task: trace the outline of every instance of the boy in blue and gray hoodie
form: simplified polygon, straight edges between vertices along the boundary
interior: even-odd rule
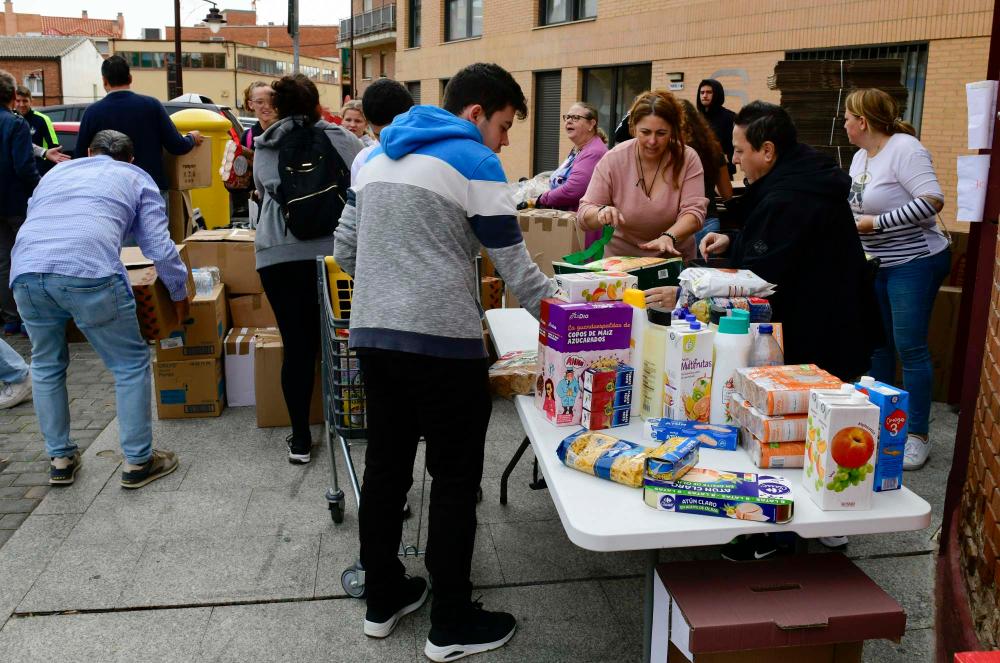
[[[432,478],[426,563],[435,592],[425,653],[433,661],[448,661],[502,646],[514,635],[515,621],[511,614],[487,611],[471,599],[471,566],[476,530],[476,494],[482,478],[485,438],[492,407],[474,260],[483,247],[522,305],[537,317],[540,299],[554,295],[554,285],[530,259],[517,224],[515,206],[498,156],[515,117],[523,119],[528,112],[521,88],[509,73],[495,64],[474,63],[455,74],[444,92],[444,108],[415,106],[381,131],[381,144],[368,158],[351,190],[335,236],[335,259],[355,279],[349,345],[358,352],[367,392],[368,443],[359,517],[361,560],[366,572],[367,609],[363,632],[372,637],[387,637],[401,617],[420,608],[427,596],[427,583],[422,577],[407,578],[397,554],[402,532],[403,507],[410,487],[418,438],[426,439],[426,464]]]

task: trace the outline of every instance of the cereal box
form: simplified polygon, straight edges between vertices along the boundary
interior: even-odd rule
[[[806,458],[802,484],[814,502],[823,510],[870,510],[873,490],[874,462],[877,457],[879,438],[879,408],[869,402],[863,394],[855,392],[847,395],[843,393],[827,394],[817,393],[810,398],[809,414],[807,423]]]
[[[780,442],[801,442],[805,440],[807,418],[806,414],[768,416],[763,414],[738,392],[733,392],[730,410],[734,420],[743,428],[763,443]]]
[[[758,410],[765,415],[803,414],[809,410],[809,389],[839,388],[842,383],[839,379],[813,364],[757,367],[737,369],[734,379],[735,389]]]
[[[579,430],[562,441],[556,451],[558,457],[566,466],[605,479],[636,488],[642,485],[642,478],[645,461],[648,456],[663,457],[677,449],[677,444],[666,443],[653,447],[647,447],[600,432]]]
[[[666,418],[649,418],[644,423],[644,434],[647,439],[658,441],[662,441],[674,436],[686,436],[697,440],[703,447],[721,450],[736,450],[739,443],[739,431],[736,426],[711,424],[692,421],[679,421]]]
[[[555,298],[572,303],[580,302],[621,301],[626,288],[635,288],[637,283],[637,277],[621,272],[582,272],[569,274],[556,274],[555,279],[557,289]]]
[[[781,524],[789,522],[793,515],[794,501],[790,483],[783,477],[741,472],[732,472],[696,467],[675,482],[659,481],[648,476],[643,479],[644,502],[650,507],[660,510]]]
[[[751,459],[757,467],[764,469],[779,469],[804,468],[805,442],[801,441],[783,442],[763,442],[752,435],[747,433],[744,437],[744,444]]]
[[[903,472],[903,455],[908,432],[907,428],[908,418],[908,392],[896,388],[870,379],[864,379],[855,385],[859,391],[866,394],[869,401],[880,408],[879,451],[875,464],[874,491],[879,492],[898,489],[902,486]]]
[[[668,330],[665,358],[664,393],[664,417],[676,420],[688,420],[708,423],[711,403],[711,386],[713,366],[713,332],[704,328],[696,330],[685,329]]]

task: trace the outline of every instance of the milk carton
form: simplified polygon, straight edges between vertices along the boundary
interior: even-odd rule
[[[708,423],[710,414],[712,372],[713,368],[713,332],[703,327],[697,322],[693,322],[689,328],[670,329],[667,334],[664,386],[664,407],[663,416],[675,420],[687,420]]]
[[[880,408],[880,434],[878,455],[875,464],[874,491],[879,492],[899,489],[902,485],[903,471],[903,458],[908,429],[908,392],[893,387],[876,381],[868,376],[854,386],[868,397],[869,401]]]
[[[839,392],[811,393],[807,426],[806,457],[803,482],[806,492],[822,510],[866,510],[871,508],[875,460],[877,456],[879,437],[879,408],[869,402],[863,394]]]

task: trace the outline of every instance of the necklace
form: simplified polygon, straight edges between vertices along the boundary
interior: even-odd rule
[[[666,155],[666,150],[661,157],[653,174],[652,183],[647,190],[646,181],[642,166],[642,161],[639,155],[639,147],[637,142],[636,144],[636,155],[637,167],[641,177],[636,181],[636,186],[641,185],[644,192],[647,198],[651,198],[651,192],[655,185],[655,179]]]

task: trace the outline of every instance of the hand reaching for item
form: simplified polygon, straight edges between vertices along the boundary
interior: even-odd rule
[[[645,299],[647,307],[653,307],[668,310],[672,310],[676,304],[679,289],[675,286],[662,286],[648,289],[644,291]]]
[[[53,163],[60,163],[64,161],[71,160],[71,156],[63,153],[61,145],[56,147],[50,148],[45,152],[44,158]]]
[[[658,254],[670,256],[681,256],[681,254],[674,245],[673,238],[667,235],[663,235],[653,240],[640,244],[639,248],[646,250],[656,251]]]
[[[604,206],[599,208],[597,214],[597,219],[600,224],[604,226],[610,226],[617,228],[625,224],[625,218],[617,208],[613,206]]]
[[[729,236],[719,233],[709,233],[703,238],[699,248],[699,252],[706,261],[710,256],[723,254],[729,248],[730,242]]]

